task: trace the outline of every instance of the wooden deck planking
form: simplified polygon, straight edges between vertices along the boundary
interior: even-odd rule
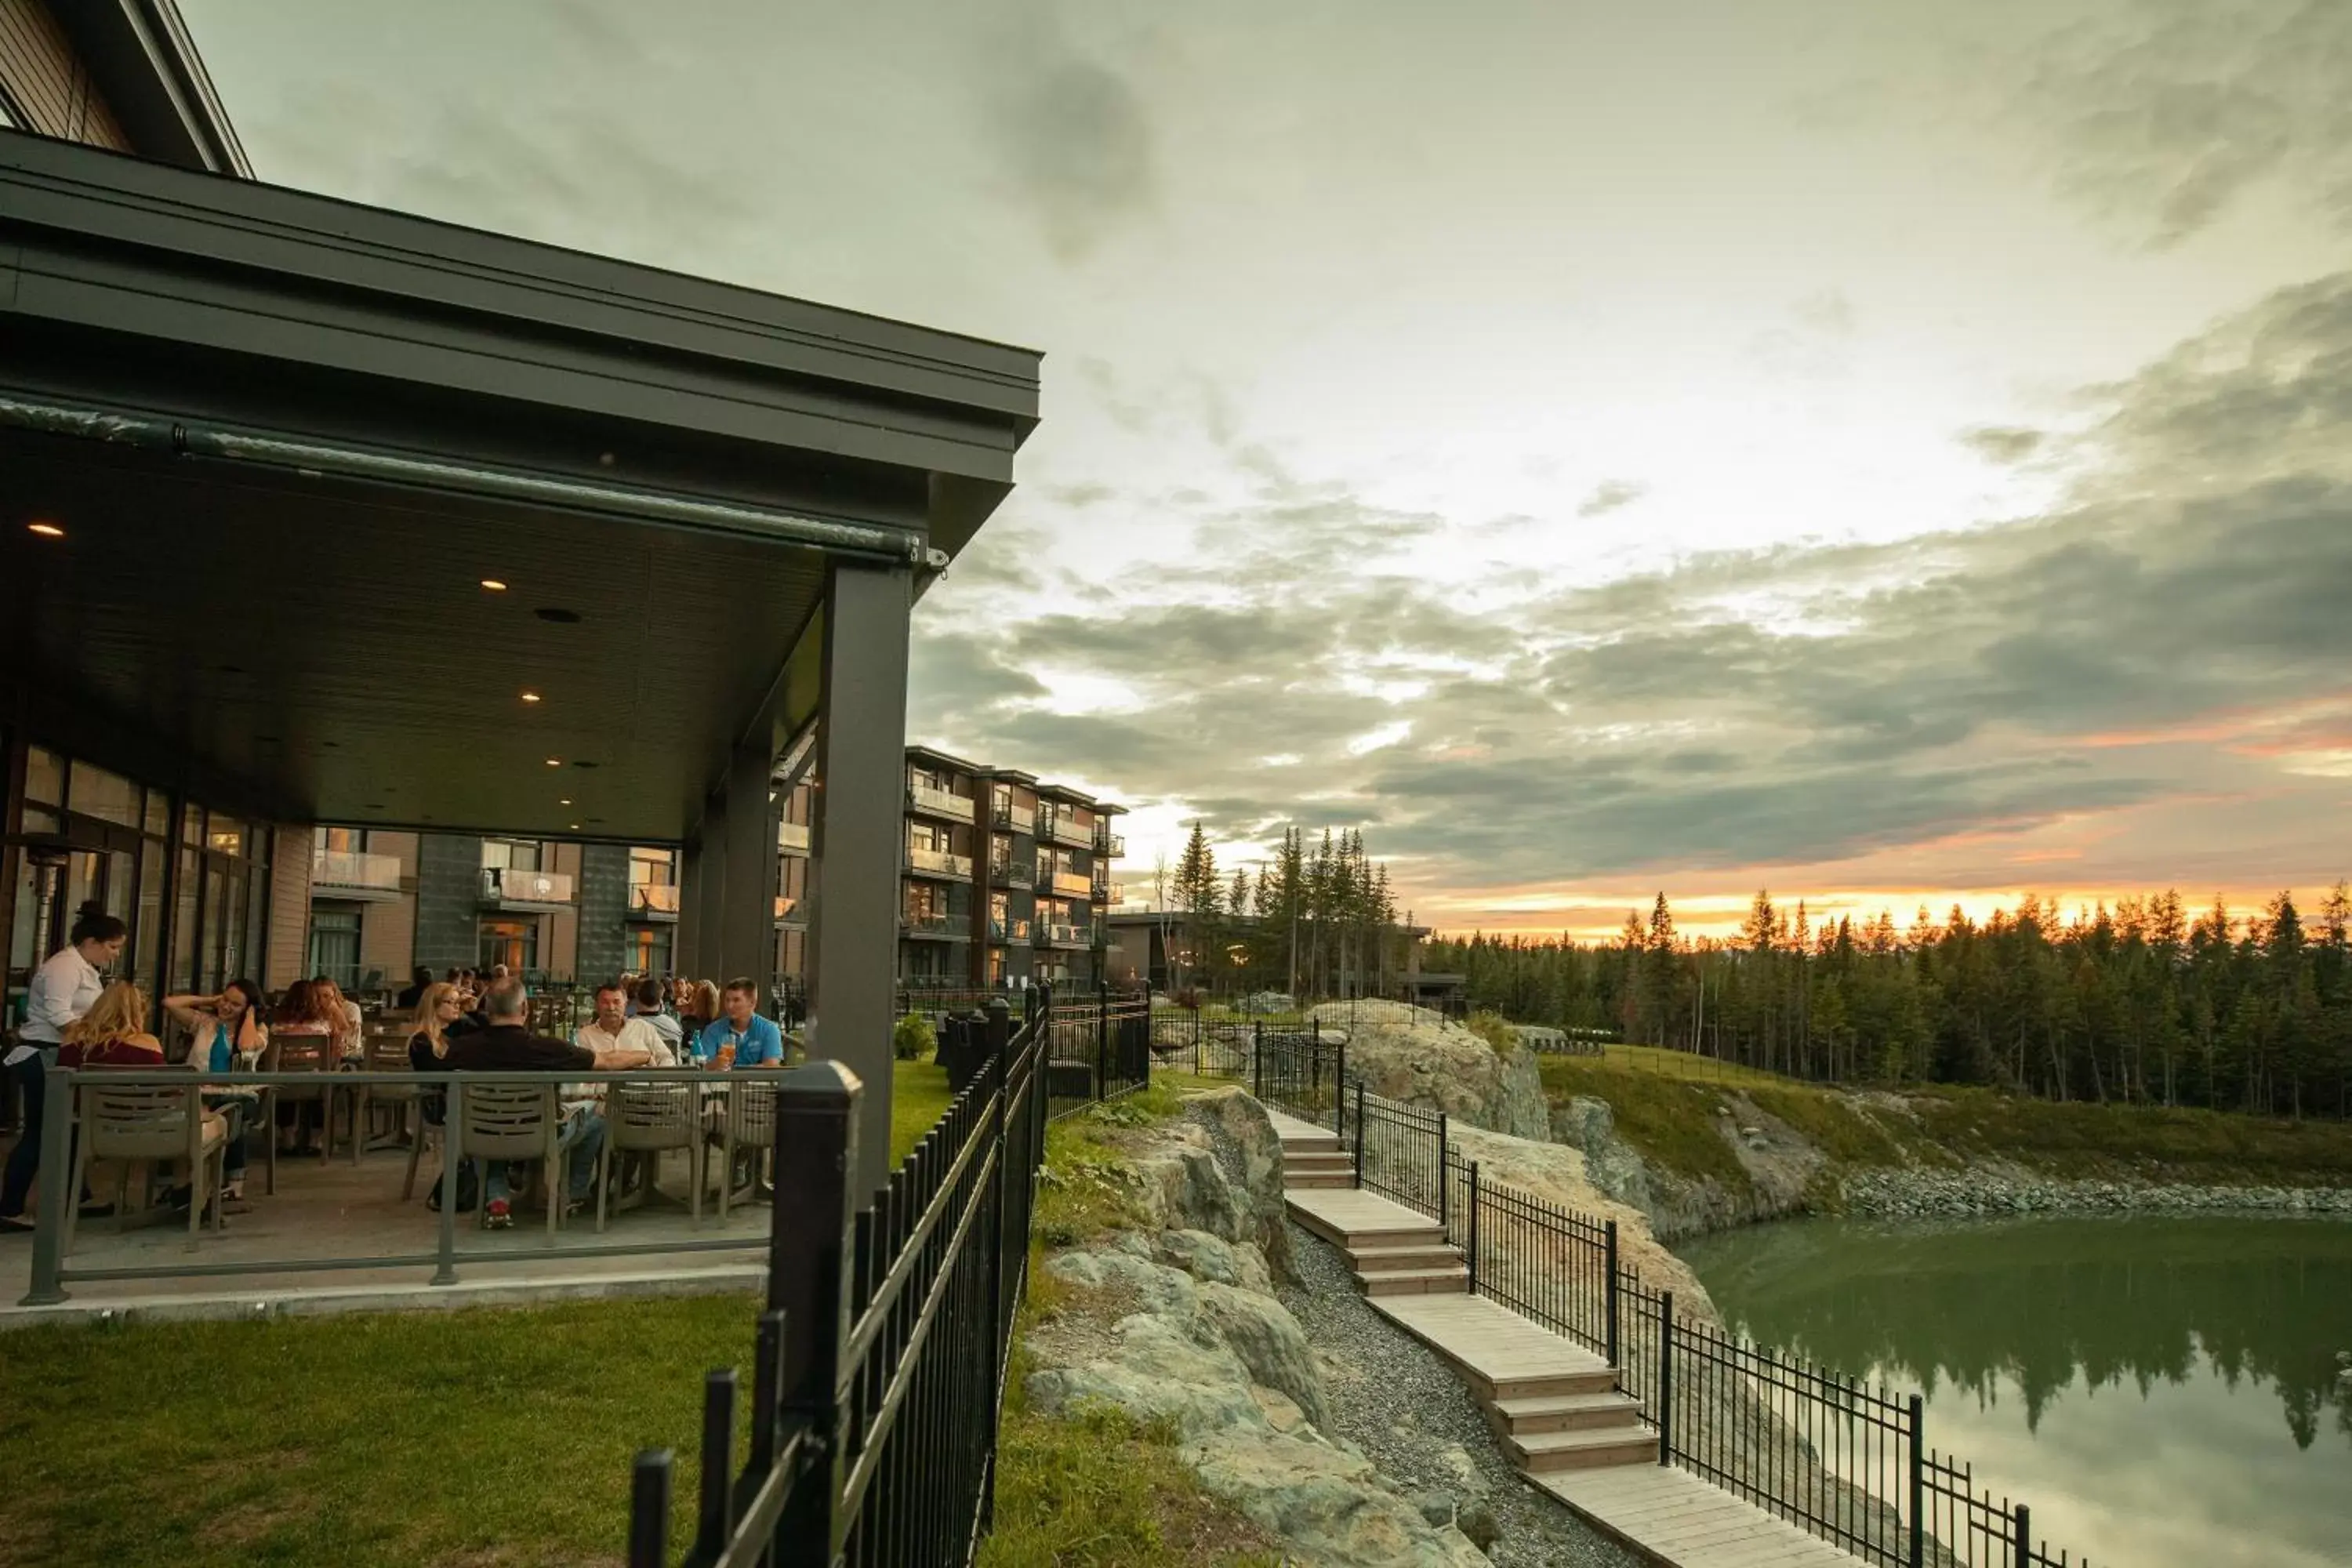
[[[1286,1192],[1286,1204],[1303,1224],[1329,1239],[1350,1238],[1360,1240],[1391,1236],[1421,1236],[1438,1230],[1435,1220],[1370,1193],[1353,1188],[1300,1188]]]
[[[1654,1465],[1544,1473],[1529,1478],[1588,1521],[1653,1562],[1676,1568],[1853,1568],[1854,1558],[1684,1470]]]
[[[1265,1106],[1265,1110],[1279,1142],[1286,1145],[1299,1143],[1310,1146],[1338,1145],[1339,1136],[1333,1129],[1310,1123],[1271,1106]]]

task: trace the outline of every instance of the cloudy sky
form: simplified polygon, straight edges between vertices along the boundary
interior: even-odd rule
[[[1829,908],[2006,903],[2028,889],[2072,901],[2165,884],[2248,900],[2352,873],[2352,6],[2322,0],[1664,0],[1642,7],[1570,0],[1319,0],[568,3],[181,0],[261,177],[1036,347],[1046,353],[1045,424],[1024,453],[1021,489],[919,611],[910,729],[939,745],[1097,787],[1133,804],[1129,888],[1194,817],[1244,861],[1286,823],[1358,826],[1436,924],[1606,931],[1663,888],[1696,925],[1731,921],[1759,885]]]

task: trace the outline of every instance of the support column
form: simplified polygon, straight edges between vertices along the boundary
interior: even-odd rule
[[[778,868],[777,834],[769,782],[775,757],[760,738],[739,748],[729,769],[723,844],[725,872],[719,896],[719,948],[723,959],[721,980],[747,977],[753,981],[759,1011],[772,1011],[769,996],[774,964],[774,905]]]
[[[675,975],[699,978],[702,973],[700,965],[703,925],[699,902],[706,877],[699,840],[688,840],[680,846],[678,860],[678,917],[673,938],[671,969]]]
[[[723,985],[725,980],[724,895],[728,860],[726,847],[730,803],[723,784],[706,798],[700,831],[698,866],[700,886],[694,891],[697,914],[697,961],[701,969],[696,977],[710,979]]]
[[[831,568],[825,609],[812,871],[817,892],[808,941],[813,1050],[846,1066],[866,1086],[858,1106],[856,1193],[870,1194],[887,1181],[890,1139],[893,1008],[903,826],[905,721],[912,580],[909,571],[835,564]]]

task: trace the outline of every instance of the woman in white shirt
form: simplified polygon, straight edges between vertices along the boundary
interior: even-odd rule
[[[39,1168],[46,1069],[56,1065],[65,1029],[87,1013],[104,989],[100,971],[119,960],[128,934],[124,922],[93,904],[83,905],[70,933],[69,944],[47,959],[36,973],[28,991],[26,1017],[18,1036],[22,1043],[9,1053],[7,1068],[18,1081],[24,1108],[24,1131],[0,1178],[0,1233],[32,1231],[33,1224],[23,1216],[27,1195]]]

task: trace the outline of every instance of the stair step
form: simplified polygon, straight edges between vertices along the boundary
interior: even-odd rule
[[[1465,1263],[1459,1247],[1439,1242],[1412,1246],[1396,1246],[1384,1243],[1349,1249],[1351,1265],[1360,1272],[1407,1268],[1459,1267]]]
[[[1338,1152],[1341,1151],[1341,1141],[1335,1135],[1324,1135],[1314,1137],[1305,1136],[1279,1139],[1280,1146],[1286,1154],[1315,1154]]]
[[[1458,1264],[1449,1267],[1358,1270],[1355,1277],[1368,1296],[1432,1293],[1460,1293],[1467,1289],[1467,1269]]]
[[[1349,1170],[1297,1172],[1286,1169],[1283,1179],[1287,1187],[1304,1189],[1345,1189],[1354,1187],[1354,1178]]]
[[[1507,1438],[1504,1445],[1522,1469],[1544,1471],[1658,1462],[1658,1440],[1655,1434],[1634,1426],[1630,1427],[1550,1433]]]
[[[1353,1170],[1352,1155],[1343,1151],[1301,1153],[1286,1150],[1283,1160],[1284,1169]]]
[[[1576,1430],[1591,1430],[1622,1426],[1638,1420],[1639,1403],[1618,1392],[1508,1399],[1487,1406],[1500,1432],[1508,1438]]]
[[[1471,1377],[1474,1391],[1490,1404],[1498,1405],[1529,1400],[1614,1393],[1617,1376],[1615,1369],[1604,1366],[1591,1369],[1491,1380]]]

